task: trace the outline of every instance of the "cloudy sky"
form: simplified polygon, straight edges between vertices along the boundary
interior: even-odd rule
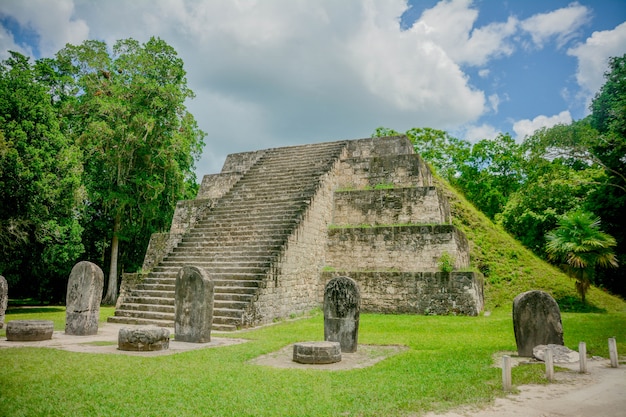
[[[455,136],[473,141],[507,132],[519,139],[539,128],[584,118],[590,100],[602,84],[608,57],[626,54],[626,3],[622,0],[582,0],[578,2],[555,0],[443,0],[153,0],[0,0],[0,60],[12,49],[37,58],[52,56],[67,43],[77,44],[87,39],[100,39],[111,45],[118,39],[131,37],[143,42],[156,35],[174,47],[185,62],[189,85],[197,97],[187,105],[207,135],[205,151],[197,165],[197,175],[219,172],[227,154],[280,146],[369,137],[376,127],[385,126],[402,132],[412,127],[432,127],[446,130]]]

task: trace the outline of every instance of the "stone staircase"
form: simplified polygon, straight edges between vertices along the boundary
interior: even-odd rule
[[[259,289],[265,287],[277,272],[279,259],[289,238],[299,226],[319,187],[321,177],[331,169],[344,151],[347,142],[333,142],[321,144],[287,147],[267,150],[241,176],[238,181],[205,212],[181,238],[176,246],[163,257],[139,283],[120,298],[114,317],[108,318],[111,323],[154,324],[173,328],[175,283],[178,271],[185,265],[193,265],[204,268],[215,283],[213,330],[229,331],[247,324],[246,311],[258,295]]]

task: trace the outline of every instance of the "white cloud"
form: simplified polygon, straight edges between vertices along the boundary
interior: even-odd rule
[[[466,140],[472,143],[475,143],[481,140],[486,139],[494,139],[501,133],[496,128],[488,124],[483,124],[479,125],[469,125],[465,127],[462,131],[461,136]]]
[[[75,18],[73,0],[58,0],[53,2],[46,0],[26,0],[24,1],[7,1],[0,3],[0,13],[14,18],[21,26],[36,30],[39,35],[39,42],[37,46],[40,52],[44,56],[52,55],[67,43],[79,43],[88,38],[89,34],[89,28],[84,20]]]
[[[588,104],[604,83],[605,82],[604,75],[608,68],[608,58],[614,56],[622,56],[626,51],[626,22],[619,25],[612,30],[600,31],[595,32],[584,42],[568,50],[566,54],[576,57],[578,61],[576,76],[577,81]]]
[[[531,120],[527,119],[519,120],[513,124],[513,130],[516,134],[518,139],[522,139],[533,134],[537,130],[544,127],[548,128],[560,124],[569,124],[573,121],[570,112],[566,110],[561,112],[557,115],[551,116],[540,115]]]
[[[476,65],[483,65],[491,58],[510,55],[513,51],[513,46],[508,40],[517,30],[517,20],[511,16],[505,23],[495,22],[479,28],[473,28],[478,16],[478,11],[472,7],[472,0],[452,0],[450,1],[440,1],[436,6],[423,12],[422,16],[415,22],[410,31],[418,35],[418,37],[432,42],[440,46],[452,60],[459,64]]]
[[[537,14],[521,22],[521,28],[526,31],[531,35],[532,40],[537,47],[542,48],[546,42],[552,38],[556,38],[558,47],[561,47],[574,37],[576,36],[580,27],[589,21],[590,16],[590,12],[588,8],[577,3],[572,3],[566,7],[552,11],[547,13]]]
[[[500,98],[497,94],[493,94],[488,97],[488,98],[490,106],[494,113],[498,113],[498,110],[500,102]]]
[[[84,0],[75,6],[79,16],[87,21],[91,35],[109,42],[129,36],[144,41],[152,34],[158,35],[174,47],[185,62],[190,86],[198,95],[190,106],[202,129],[209,133],[204,159],[210,161],[228,153],[289,144],[369,136],[377,126],[385,125],[400,130],[419,125],[446,128],[475,120],[487,110],[484,93],[470,86],[468,77],[448,50],[418,31],[401,31],[399,17],[407,7],[403,0],[380,2],[295,1],[281,2],[256,1],[202,2],[179,0],[166,0],[154,3],[142,2],[123,3],[111,1],[95,3]],[[442,27],[449,24],[444,20],[438,23],[430,20]],[[211,173],[220,168],[211,166]]]

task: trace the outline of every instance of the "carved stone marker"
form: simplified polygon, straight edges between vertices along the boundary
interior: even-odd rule
[[[2,329],[4,325],[5,319],[5,314],[8,304],[8,284],[5,278],[0,275],[0,329]]]
[[[102,270],[96,265],[90,262],[83,261],[78,263],[73,267],[68,280],[66,303],[66,318],[65,333],[69,335],[77,335],[81,336],[98,334],[99,309],[102,297],[104,278]]]
[[[560,345],[564,345],[563,338],[563,331],[559,307],[553,297],[542,291],[535,290],[520,294],[513,300],[513,323],[518,355],[524,357],[532,357],[534,346],[551,344]]]
[[[341,361],[341,347],[339,342],[332,342],[327,341],[323,342],[305,342],[295,343],[293,347],[293,361],[304,364],[327,364],[339,362]]]
[[[360,310],[360,293],[357,285],[355,281],[348,277],[335,277],[329,281],[326,285],[324,293],[324,340],[329,341],[340,342],[341,351],[349,353],[357,351],[358,333]]]
[[[7,323],[6,330],[6,336],[8,341],[39,341],[51,339],[54,329],[54,325],[53,321],[47,320],[12,320]]]
[[[118,333],[118,349],[126,351],[159,351],[169,349],[170,333],[168,329],[162,328],[155,326],[142,326],[144,327],[128,328],[121,328]]]
[[[207,274],[204,269],[193,266],[184,266],[179,272],[176,280],[175,291],[175,337],[176,341],[199,343],[205,343],[210,342],[213,314],[214,284]]]

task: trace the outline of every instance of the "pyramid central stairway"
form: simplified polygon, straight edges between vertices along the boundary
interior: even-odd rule
[[[204,268],[215,283],[213,329],[226,331],[253,326],[304,313],[321,305],[324,285],[335,274],[353,277],[361,285],[364,311],[452,314],[477,314],[482,308],[482,283],[480,275],[472,272],[441,273],[438,264],[444,253],[452,259],[456,270],[469,268],[469,247],[465,238],[450,222],[449,208],[443,196],[433,187],[430,171],[405,137],[341,141],[270,149],[229,155],[220,174],[205,175],[196,199],[178,202],[170,232],[152,235],[141,273],[124,275],[115,314],[109,322],[173,326],[175,283],[178,272],[186,264]]]

